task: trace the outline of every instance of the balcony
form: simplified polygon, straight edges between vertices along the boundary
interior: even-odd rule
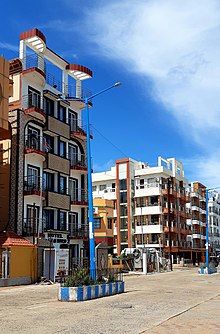
[[[71,105],[72,104],[78,107],[80,103],[84,107],[84,105],[81,101],[77,100],[78,99],[82,99],[88,97],[92,95],[91,91],[84,87],[80,87],[80,89],[77,88],[75,84],[68,84],[68,85],[63,82],[57,77],[47,71],[46,76],[46,83],[52,91],[56,94],[62,93],[65,97],[66,98],[70,97],[72,98],[76,98],[76,101],[71,101]]]
[[[161,214],[162,212],[162,207],[158,205],[151,205],[153,206],[140,207],[136,207],[135,210],[135,216],[146,215],[154,215]]]
[[[22,104],[24,111],[25,114],[32,116],[37,119],[43,122],[47,121],[46,120],[46,116],[43,107],[43,98],[40,94],[33,92],[29,94],[22,97]]]
[[[44,86],[45,84],[46,77],[45,73],[46,69],[46,65],[43,57],[36,53],[28,55],[26,58],[23,59],[23,68],[22,75],[25,76],[25,77],[27,81],[31,81],[41,86]]]
[[[47,169],[48,169],[68,175],[70,174],[70,162],[68,159],[55,155],[51,153],[48,153],[47,158],[44,164],[44,168]]]
[[[159,233],[163,233],[163,226],[158,224],[153,224],[155,225],[150,225],[136,226],[135,229],[135,234],[146,234]]]
[[[70,162],[71,169],[76,170],[80,170],[87,171],[87,159],[85,154],[79,154],[77,153],[75,154],[71,157]]]
[[[34,157],[40,157],[44,160],[43,161],[45,160],[46,152],[46,142],[44,137],[31,134],[25,136],[24,153],[27,154],[31,155]]]
[[[86,190],[82,189],[74,189],[74,190],[73,194],[70,195],[71,199],[71,205],[75,205],[86,206],[88,205],[88,201],[87,194]]]
[[[43,180],[41,177],[31,176],[25,176],[24,179],[24,196],[39,196],[43,198],[45,198],[45,193],[43,190]]]
[[[31,217],[23,220],[23,236],[28,237],[35,235],[38,235],[41,224],[42,223],[41,219],[37,218],[35,218],[35,224],[33,225],[34,218],[32,217]]]
[[[50,133],[50,131],[53,135],[55,134],[64,137],[68,139],[70,139],[70,128],[69,124],[67,124],[55,118],[48,115],[46,127],[45,131]]]
[[[44,206],[47,207],[55,208],[64,210],[69,211],[70,209],[70,196],[65,194],[62,194],[54,192],[48,191],[47,194],[46,199],[44,203]]]
[[[135,190],[135,197],[152,196],[157,196],[161,194],[161,188],[159,183],[158,182],[154,182],[152,183],[141,185],[136,185]]]
[[[81,224],[69,222],[68,226],[69,238],[70,239],[87,239],[88,237],[88,224]]]

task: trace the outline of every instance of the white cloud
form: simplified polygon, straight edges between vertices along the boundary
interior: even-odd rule
[[[152,93],[155,99],[163,103],[179,122],[183,128],[187,126],[192,135],[200,144],[204,145],[203,134],[208,131],[214,136],[220,128],[220,101],[219,97],[220,79],[220,45],[219,41],[220,29],[220,3],[216,0],[165,0],[139,0],[133,1],[126,0],[122,1],[103,2],[100,7],[96,6],[94,11],[89,11],[88,28],[90,32],[89,36],[97,44],[99,52],[110,58],[114,58],[120,61],[128,69],[148,79],[150,78],[153,85]]]
[[[93,172],[97,172],[110,171],[111,169],[111,167],[115,166],[115,161],[113,160],[109,160],[109,161],[101,165],[95,164],[93,166]]]
[[[219,187],[218,191],[220,191],[220,172],[219,174],[220,168],[220,150],[219,150],[209,156],[205,157],[198,156],[192,159],[182,159],[183,164],[185,171],[186,177],[191,181],[198,181],[204,184],[210,188],[217,187]]]
[[[188,175],[193,179],[201,179],[209,186],[220,184],[220,177],[215,176],[220,168],[220,153],[218,148],[220,124],[220,45],[219,41],[220,31],[220,2],[216,0],[124,0],[113,0],[109,2],[97,2],[93,9],[89,8],[86,20],[88,37],[96,46],[97,55],[114,59],[128,70],[137,75],[137,79],[146,79],[145,89],[149,89],[149,78],[152,85],[151,90],[153,98],[163,104],[167,110],[178,122],[181,133],[197,143],[204,153],[202,157],[195,157],[188,169]]]
[[[18,52],[18,46],[10,44],[11,43],[1,42],[0,43],[0,49],[4,49],[12,51]]]

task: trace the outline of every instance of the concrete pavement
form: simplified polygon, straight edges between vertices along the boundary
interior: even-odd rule
[[[181,269],[173,272],[153,275],[125,277],[126,287],[126,293],[119,295],[84,302],[72,303],[57,302],[58,285],[49,286],[35,285],[22,287],[0,288],[0,298],[1,334],[16,333],[43,333],[47,334],[64,333],[101,333],[130,333],[134,334],[143,333],[151,334],[162,333],[202,333],[215,334],[220,333],[220,274],[202,276],[198,274],[196,269]]]

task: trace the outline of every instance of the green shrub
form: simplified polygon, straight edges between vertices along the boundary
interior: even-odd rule
[[[83,269],[80,270],[75,272],[71,276],[67,278],[64,284],[64,287],[75,287],[93,285],[95,284],[94,280],[92,279],[87,270]]]

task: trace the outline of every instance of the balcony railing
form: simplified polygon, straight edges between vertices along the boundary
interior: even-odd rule
[[[69,222],[68,227],[69,236],[73,238],[87,238],[88,236],[88,224],[81,224]]]
[[[33,226],[34,218],[35,217],[31,217],[23,220],[23,236],[33,236],[33,234],[36,235],[38,234],[40,225],[42,221],[42,220],[36,217],[35,219],[35,223]]]
[[[42,152],[46,152],[47,148],[47,146],[46,141],[44,137],[32,134],[27,134],[29,135],[25,136],[25,150],[33,150]]]
[[[61,92],[67,97],[76,97],[76,90],[76,85],[67,85],[58,78],[52,74],[48,72],[46,74],[46,80],[47,84],[54,88],[60,92]],[[88,97],[92,95],[92,92],[89,90],[83,87],[81,89],[81,97],[77,97],[78,98],[84,98]]]
[[[23,67],[27,70],[33,68],[37,68],[44,72],[46,71],[46,64],[43,57],[42,57],[36,53],[28,55],[27,55],[25,59],[24,57],[24,61],[25,67]]]
[[[34,175],[30,175],[32,176],[25,176],[24,179],[24,192],[31,193],[36,193],[41,192],[44,188],[43,184],[43,180],[42,177],[36,176]]]
[[[74,168],[85,168],[83,169],[87,168],[87,161],[86,156],[85,154],[81,154],[75,153],[77,154],[72,155],[70,159],[70,166]]]
[[[87,195],[87,191],[84,189],[79,189],[77,188],[72,191],[70,191],[70,195],[71,201],[73,204],[83,203],[87,203],[88,198]]]

